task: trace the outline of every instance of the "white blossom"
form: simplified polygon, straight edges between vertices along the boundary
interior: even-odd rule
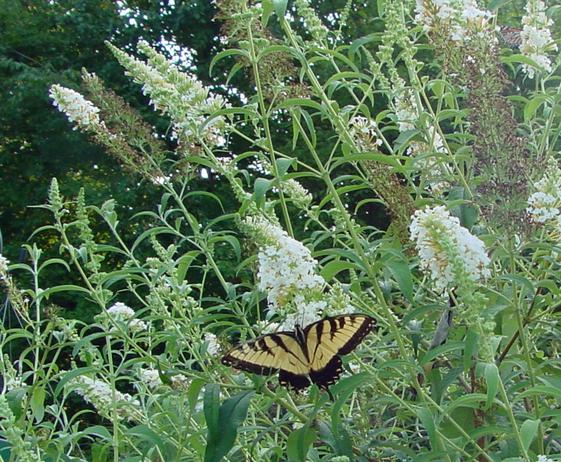
[[[71,380],[69,384],[73,386],[73,391],[80,395],[87,403],[91,403],[102,415],[109,416],[113,407],[117,406],[117,413],[121,416],[129,419],[133,419],[135,413],[133,408],[139,406],[139,401],[134,398],[128,393],[122,393],[117,390],[112,390],[111,386],[103,380],[95,379],[85,376],[79,376]]]
[[[65,113],[69,120],[77,125],[74,129],[78,128],[87,129],[93,126],[100,124],[99,114],[99,109],[93,103],[86,99],[79,93],[71,89],[58,85],[52,85],[49,92],[50,97],[53,99],[53,105],[57,107],[60,111]]]
[[[528,199],[528,205],[527,212],[535,223],[546,223],[558,219],[561,213],[561,171],[558,166],[556,160],[552,158],[549,162],[543,177],[534,185],[536,190]]]
[[[294,304],[298,307],[298,312],[288,314],[281,326],[281,330],[294,330],[296,325],[306,326],[321,319],[320,314],[327,308],[327,302],[323,300],[306,302],[304,297],[301,295],[297,295],[294,300]]]
[[[297,323],[303,326],[318,319],[319,312],[324,308],[325,304],[322,300],[325,281],[317,272],[317,263],[313,258],[309,249],[300,242],[290,236],[281,228],[265,219],[254,217],[248,217],[245,221],[246,227],[250,229],[259,245],[258,260],[258,288],[267,293],[268,306],[270,314],[281,313],[286,320],[282,327],[286,328],[290,325]]]
[[[489,11],[480,8],[475,0],[416,0],[415,17],[415,21],[423,27],[426,33],[436,28],[441,27],[448,32],[450,39],[456,42],[463,42],[475,33],[488,29],[492,15]]]
[[[122,321],[126,321],[131,319],[135,317],[135,311],[122,302],[117,302],[108,309],[106,313],[109,313],[113,319]]]
[[[145,384],[149,389],[154,389],[162,385],[162,382],[159,373],[156,369],[150,368],[141,368],[136,371],[137,376],[141,382]]]
[[[375,121],[362,116],[354,116],[349,122],[350,127],[349,132],[359,150],[364,151],[370,151],[377,150],[378,147],[382,145],[382,140],[378,136],[376,129],[377,125]]]
[[[276,332],[280,330],[280,324],[276,322],[272,322],[263,320],[256,322],[256,327],[258,332],[261,334],[267,334]]]
[[[196,77],[180,71],[176,66],[154,50],[145,41],[138,44],[139,50],[149,58],[147,63],[134,58],[115,47],[110,47],[117,59],[127,69],[127,74],[133,77],[134,81],[142,85],[143,94],[150,97],[150,102],[156,109],[169,116],[172,121],[172,136],[181,142],[190,144],[197,143],[202,140],[211,147],[224,145],[226,141],[224,134],[226,126],[226,119],[222,116],[210,118],[212,114],[226,106],[224,99],[219,95],[212,94]]]
[[[220,346],[217,339],[216,335],[212,333],[205,333],[204,336],[204,341],[206,344],[206,350],[209,355],[217,355],[220,351]]]
[[[456,286],[462,282],[457,279],[457,263],[461,264],[465,275],[474,281],[489,277],[490,273],[489,266],[490,260],[486,253],[484,243],[477,237],[473,235],[465,228],[460,225],[458,218],[451,216],[444,206],[438,206],[433,208],[428,207],[422,210],[417,210],[413,216],[410,227],[411,239],[416,242],[416,249],[420,257],[422,269],[429,270],[437,288],[441,291],[450,286]]]
[[[546,455],[538,455],[538,457],[537,462],[553,462],[553,460],[548,458]]]
[[[11,262],[1,254],[0,255],[0,278],[8,272],[8,264]]]
[[[550,29],[553,21],[546,16],[546,4],[541,0],[528,0],[525,9],[526,13],[522,20],[523,25],[523,29],[521,33],[521,41],[520,52],[524,55],[535,61],[539,68],[547,72],[552,72],[552,62],[546,53],[558,50],[557,44],[553,41]],[[533,78],[535,74],[535,67],[525,63],[521,66],[523,70],[529,78]]]
[[[148,329],[148,325],[143,321],[139,319],[136,319],[136,314],[134,310],[121,302],[117,302],[107,310],[107,314],[116,322],[121,322],[127,324],[129,329],[133,332],[138,332],[143,331]]]

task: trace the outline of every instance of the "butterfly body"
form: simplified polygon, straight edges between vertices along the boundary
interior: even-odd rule
[[[325,390],[338,379],[342,371],[342,361],[340,356],[352,352],[375,325],[375,319],[361,314],[350,314],[326,318],[304,327],[296,325],[294,331],[285,331],[264,335],[230,350],[222,359],[223,364],[242,370],[262,375],[270,375],[279,370],[279,384],[298,390],[307,388],[312,382]]]

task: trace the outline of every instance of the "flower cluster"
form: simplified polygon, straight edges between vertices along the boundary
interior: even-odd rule
[[[139,368],[136,373],[137,376],[140,381],[145,384],[147,388],[152,390],[157,388],[162,385],[162,381],[161,381],[159,373],[156,369],[150,368]]]
[[[399,131],[402,132],[415,129],[415,124],[419,116],[414,95],[411,89],[403,88],[402,86],[393,98],[394,109],[397,121]]]
[[[300,242],[292,238],[281,228],[264,219],[255,217],[247,217],[244,224],[256,238],[260,245],[258,255],[259,268],[258,273],[258,283],[259,289],[267,292],[268,303],[270,315],[281,311],[285,316],[285,323],[282,328],[290,328],[296,323],[305,325],[319,319],[319,313],[326,307],[326,302],[322,300],[322,291],[326,281],[316,272],[317,263],[313,258],[309,249]],[[290,313],[286,318],[286,309],[289,305],[296,309],[297,313]]]
[[[211,117],[215,112],[225,107],[226,103],[221,96],[211,94],[209,90],[195,77],[182,72],[162,55],[158,53],[147,44],[141,41],[138,46],[139,50],[148,58],[147,64],[133,57],[113,46],[109,45],[117,59],[126,70],[128,75],[132,76],[135,82],[142,84],[143,93],[151,98],[150,102],[155,108],[171,118],[173,125],[172,133],[175,138],[191,147],[204,142],[210,147],[221,146],[226,143],[225,135],[226,121],[223,116]]]
[[[558,226],[561,226],[561,172],[556,160],[552,158],[549,163],[544,175],[535,185],[536,192],[530,195],[528,199],[528,205],[527,212],[535,223],[553,223]]]
[[[447,287],[454,287],[462,282],[461,278],[466,277],[475,282],[490,276],[489,266],[490,262],[483,242],[460,225],[458,218],[451,216],[444,206],[438,206],[433,208],[428,207],[422,210],[417,210],[413,216],[410,227],[411,239],[416,242],[416,248],[421,261],[421,265],[425,270],[429,270],[438,290],[442,291]]]
[[[291,199],[296,206],[302,209],[306,209],[312,201],[312,196],[306,188],[300,183],[296,180],[292,179],[287,179],[289,180],[282,181],[283,192]]]
[[[462,42],[470,38],[473,34],[488,28],[492,16],[490,12],[480,8],[477,4],[476,0],[416,0],[416,11],[415,21],[422,26],[426,32],[437,30],[445,31],[449,38],[456,42]]]
[[[546,6],[543,0],[529,0],[525,8],[526,13],[522,20],[523,24],[523,29],[521,33],[521,41],[520,52],[534,61],[543,70],[547,72],[552,72],[552,64],[550,58],[546,55],[550,51],[557,51],[558,47],[553,41],[549,27],[553,24],[553,21],[546,16]],[[534,67],[526,63],[521,66],[523,70],[529,78],[533,78],[535,73]]]
[[[9,260],[0,254],[0,279],[1,279],[7,274],[8,270],[8,264],[10,263]]]
[[[377,131],[377,125],[375,121],[362,116],[355,116],[350,121],[350,129],[349,131],[356,145],[360,151],[374,151],[378,149],[378,147],[382,145],[382,140],[378,138]]]
[[[204,334],[204,341],[206,344],[206,351],[208,355],[217,355],[220,351],[220,346],[217,339],[216,335],[208,332]]]
[[[147,330],[148,326],[144,321],[140,320],[135,317],[136,315],[134,310],[121,302],[117,302],[107,310],[107,314],[113,321],[125,324],[127,325],[131,332],[138,332],[142,331]]]
[[[69,381],[69,385],[72,386],[72,390],[81,396],[86,402],[91,404],[104,416],[110,416],[110,412],[113,407],[117,407],[117,414],[130,420],[135,420],[135,407],[139,406],[139,401],[135,399],[128,393],[122,393],[117,390],[112,390],[111,386],[102,380],[85,376],[79,376]]]
[[[538,455],[537,462],[553,462],[553,460],[548,458],[546,455]]]
[[[303,20],[307,30],[316,42],[322,42],[327,36],[329,31],[311,6],[309,0],[295,0],[295,5],[297,13]]]
[[[69,120],[76,123],[75,129],[80,128],[83,130],[87,130],[100,124],[99,114],[99,109],[91,102],[86,99],[79,93],[71,89],[58,85],[53,85],[50,89],[49,94],[53,101],[53,105],[66,114]]]

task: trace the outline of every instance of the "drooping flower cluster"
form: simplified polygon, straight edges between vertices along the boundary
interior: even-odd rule
[[[263,218],[255,217],[247,217],[244,224],[252,233],[259,244],[258,261],[259,265],[258,274],[258,287],[267,293],[268,304],[270,314],[281,313],[285,319],[283,328],[291,328],[296,323],[305,325],[319,319],[319,314],[328,304],[323,300],[322,291],[326,281],[316,272],[317,263],[313,258],[309,249],[300,242],[289,236],[283,229]],[[287,307],[295,308],[292,313],[287,312]]]
[[[520,52],[534,61],[544,72],[552,72],[552,63],[547,53],[558,49],[557,44],[553,41],[550,29],[553,21],[546,16],[546,6],[543,0],[528,0],[527,4],[525,8],[526,13],[522,20],[523,25],[523,29],[521,33],[521,41]],[[533,78],[535,74],[535,68],[529,64],[523,63],[522,68],[529,78]]]
[[[142,331],[147,330],[148,326],[145,322],[141,320],[136,318],[136,314],[134,310],[121,302],[117,302],[107,310],[107,314],[113,321],[127,325],[131,332],[138,332]],[[112,331],[116,330],[113,327]]]
[[[78,376],[67,383],[72,386],[72,390],[81,396],[87,403],[91,403],[98,411],[102,415],[108,417],[111,413],[111,409],[115,407],[119,416],[126,418],[133,421],[138,412],[134,408],[139,405],[139,401],[127,393],[123,393],[116,390],[113,391],[110,385],[102,380],[85,376]]]
[[[133,57],[113,46],[109,45],[116,58],[135,82],[142,84],[143,93],[151,98],[150,102],[155,108],[171,118],[173,125],[173,134],[180,142],[190,146],[199,145],[202,141],[211,147],[224,145],[226,141],[225,137],[226,121],[223,116],[208,118],[215,112],[225,107],[226,103],[221,96],[211,94],[209,90],[195,77],[182,72],[162,55],[158,53],[146,43],[142,42],[138,46],[139,50],[149,59],[146,63]]]
[[[79,93],[71,89],[58,85],[53,85],[50,89],[49,94],[53,101],[53,105],[60,111],[65,113],[70,122],[74,122],[76,125],[73,129],[79,128],[83,130],[87,130],[100,124],[99,113],[99,109],[91,102],[85,98]]]
[[[356,116],[351,119],[349,124],[350,126],[349,132],[359,150],[362,151],[374,151],[378,149],[378,147],[382,145],[382,140],[378,137],[376,129],[377,129],[377,125],[375,121],[362,116]]]
[[[488,29],[492,15],[489,11],[480,8],[475,0],[416,0],[416,11],[415,21],[424,27],[425,32],[430,32],[434,30],[438,30],[447,34],[450,39],[456,42],[461,42],[467,39],[472,35],[480,31]]]
[[[549,163],[544,175],[535,185],[536,192],[530,195],[528,199],[528,205],[527,212],[535,223],[549,223],[561,228],[561,172],[556,160],[552,158]]]
[[[413,216],[410,227],[411,239],[416,242],[416,249],[419,255],[422,267],[429,271],[437,289],[441,291],[448,287],[454,287],[461,283],[464,276],[475,282],[490,276],[490,261],[483,242],[477,237],[473,235],[465,228],[461,226],[458,218],[451,216],[444,206],[437,206],[433,208],[428,207],[422,210],[417,210]]]

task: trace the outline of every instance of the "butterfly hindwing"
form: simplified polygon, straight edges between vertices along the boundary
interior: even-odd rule
[[[270,375],[279,369],[295,375],[302,375],[305,377],[308,373],[308,363],[300,346],[292,332],[279,332],[279,333],[264,335],[246,343],[233,348],[222,358],[222,363],[238,369],[261,375]]]
[[[339,356],[347,354],[354,350],[363,339],[375,326],[375,319],[365,315],[342,315],[324,319],[305,327],[307,353],[310,363],[310,377],[312,381],[322,388],[326,388],[338,379],[342,370],[342,362]]]

